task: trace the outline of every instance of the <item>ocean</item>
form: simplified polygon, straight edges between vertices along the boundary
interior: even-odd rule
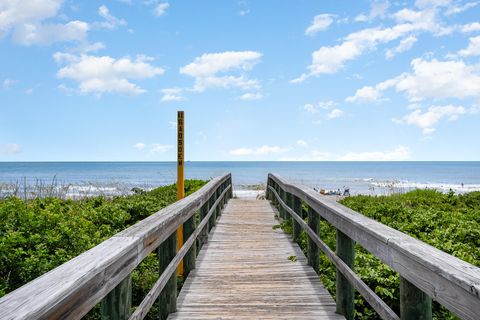
[[[473,162],[185,162],[185,174],[187,179],[207,179],[231,172],[235,190],[250,189],[259,184],[265,184],[268,172],[276,173],[293,182],[303,184],[316,189],[335,190],[349,188],[351,194],[388,194],[396,192],[404,192],[417,188],[431,188],[446,192],[450,190],[460,193],[480,190],[480,161]],[[40,187],[46,188],[50,187],[61,189],[70,197],[95,194],[126,194],[134,187],[149,189],[159,186],[174,183],[176,178],[176,162],[0,162],[0,194],[4,195],[12,192],[12,188],[17,191],[33,192]]]

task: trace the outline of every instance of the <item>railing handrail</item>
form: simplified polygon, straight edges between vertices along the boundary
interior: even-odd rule
[[[282,190],[295,196],[302,200],[329,223],[373,254],[410,282],[458,316],[465,319],[476,319],[480,313],[480,269],[410,236],[367,217],[336,202],[303,185],[290,183],[278,175],[269,173],[268,178],[275,182]]]
[[[82,317],[106,296],[113,289],[132,272],[135,267],[173,233],[181,225],[193,216],[215,193],[222,184],[231,181],[231,174],[226,174],[211,180],[199,190],[185,198],[153,214],[132,226],[118,233],[96,246],[50,271],[8,294],[0,299],[0,319],[54,319],[61,318],[78,319]]]

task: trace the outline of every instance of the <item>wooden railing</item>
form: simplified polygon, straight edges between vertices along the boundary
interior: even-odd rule
[[[266,198],[279,205],[280,218],[293,220],[293,238],[297,241],[303,227],[308,235],[308,263],[318,270],[320,249],[335,265],[337,270],[336,279],[336,292],[337,312],[342,314],[348,319],[354,319],[354,290],[355,288],[383,319],[432,319],[432,298],[463,319],[480,319],[480,268],[474,266],[407,235],[364,216],[304,186],[289,183],[278,175],[268,174]],[[367,286],[353,270],[355,241],[400,274],[400,317]],[[336,254],[319,237],[319,217],[323,218],[336,228]],[[302,212],[302,200],[308,207],[308,223],[305,222]]]
[[[202,188],[189,196],[163,209],[103,242],[95,247],[21,287],[0,299],[0,319],[80,319],[92,309],[97,303],[101,302],[102,319],[143,319],[154,303],[158,300],[161,319],[166,319],[170,313],[175,311],[177,293],[176,270],[180,261],[184,259],[184,277],[195,267],[197,237],[203,244],[227,200],[232,197],[232,189],[231,174],[213,179]],[[131,316],[131,272],[146,256],[157,248],[161,275],[155,284]],[[182,223],[185,240],[181,249],[177,253],[176,244],[176,231]],[[196,227],[195,218],[199,209],[200,223]]]

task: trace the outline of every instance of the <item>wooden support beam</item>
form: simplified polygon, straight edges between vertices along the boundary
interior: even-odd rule
[[[320,263],[319,256],[319,248],[311,237],[308,237],[308,264],[314,269],[317,274],[319,274],[319,267]],[[315,234],[319,235],[320,227],[319,215],[310,207],[308,207],[308,225],[315,233]]]
[[[431,297],[415,286],[407,280],[400,276],[400,316],[402,320],[414,319],[419,320],[432,320],[432,301]]]
[[[290,195],[291,201],[292,206],[290,207],[300,216],[302,216],[302,207],[300,198],[297,197],[293,195]],[[292,217],[293,231],[293,241],[299,243],[300,241],[300,235],[302,231],[302,229],[299,223]]]
[[[336,276],[336,308],[338,313],[344,315],[347,320],[354,320],[354,288],[345,276],[337,269]],[[352,270],[354,270],[354,264],[355,242],[350,238],[339,230],[337,228],[336,239],[336,255]]]
[[[183,260],[184,262],[184,278],[186,278],[189,274],[191,270],[195,269],[196,253],[196,245],[192,245],[192,246],[187,253]],[[184,240],[185,241],[189,239],[190,235],[192,235],[195,231],[196,226],[195,221],[195,215],[194,215],[188,219],[184,224],[183,230],[184,234],[183,238]]]
[[[126,320],[130,317],[132,298],[132,282],[131,275],[128,275],[125,279],[118,284],[101,302],[101,320]]]
[[[158,299],[159,307],[159,320],[166,320],[169,314],[176,312],[177,284],[177,277],[174,272],[165,287],[160,294]],[[176,246],[177,236],[175,231],[158,247],[159,267],[160,275],[167,268],[169,264],[176,255]]]

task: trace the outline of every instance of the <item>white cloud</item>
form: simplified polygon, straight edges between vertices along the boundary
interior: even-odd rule
[[[0,35],[13,31],[13,40],[24,45],[42,44],[45,45],[56,42],[69,41],[81,41],[85,40],[90,27],[88,23],[76,20],[65,23],[44,23],[45,20],[56,17],[62,4],[62,0],[11,0],[0,2]]]
[[[10,79],[11,78],[8,78],[4,79],[4,80],[2,84],[3,89],[9,89],[13,86],[18,83],[18,80]]]
[[[365,86],[357,90],[354,96],[347,97],[345,100],[346,102],[357,103],[364,103],[380,101],[382,100],[382,91],[383,91],[395,85],[397,81],[397,78],[393,78],[382,82],[378,84],[374,87],[370,86]]]
[[[460,13],[468,10],[472,8],[477,6],[480,3],[478,2],[468,2],[463,5],[455,4],[451,5],[445,12],[445,15],[451,15]]]
[[[416,6],[420,8],[427,8],[444,7],[450,5],[452,1],[450,0],[416,0],[415,3]]]
[[[392,49],[388,49],[386,52],[386,57],[387,59],[391,59],[397,54],[405,52],[411,49],[413,45],[417,42],[418,39],[414,36],[409,36],[401,40],[399,44],[396,48]]]
[[[173,146],[172,145],[168,145],[156,143],[153,143],[151,146],[150,151],[153,153],[164,153],[173,148]]]
[[[411,61],[412,73],[404,73],[394,78],[390,79],[378,84],[374,87],[367,87],[357,90],[355,96],[346,98],[347,102],[361,102],[376,101],[380,99],[383,91],[394,86],[397,92],[404,92],[411,101],[420,101],[430,98],[437,100],[449,98],[463,99],[469,97],[480,98],[480,71],[478,67],[468,65],[461,61],[447,60],[449,61],[439,61],[435,59],[430,60],[426,60],[418,58]]]
[[[171,5],[167,2],[163,2],[156,5],[153,11],[154,15],[158,17],[159,17],[165,14],[167,10],[170,6]]]
[[[140,151],[145,149],[146,145],[144,143],[140,142],[139,142],[135,144],[134,143],[133,148],[134,148]]]
[[[314,105],[309,103],[304,105],[302,108],[305,111],[312,114],[317,113],[321,110],[328,110],[332,108],[336,107],[336,103],[334,101],[330,100],[326,101],[320,101]]]
[[[327,118],[329,119],[333,119],[338,118],[344,115],[344,111],[340,109],[333,109],[327,114]]]
[[[350,152],[343,155],[337,158],[337,160],[342,161],[402,161],[410,159],[411,155],[409,147],[401,146],[401,145],[392,150],[384,152],[385,151],[361,152]]]
[[[244,9],[246,10],[240,10],[238,13],[239,16],[245,16],[250,13],[250,10],[248,9]]]
[[[86,39],[90,27],[88,23],[76,20],[75,21],[71,21],[65,24],[24,24],[16,28],[12,38],[19,43],[26,46],[37,44],[48,45],[56,42],[73,41],[82,41]]]
[[[246,93],[239,97],[243,100],[258,100],[263,98],[263,95],[260,93]]]
[[[480,55],[480,36],[475,36],[477,37],[473,37],[469,38],[469,44],[467,48],[463,49],[458,52],[458,55],[464,57],[472,56],[476,56]]]
[[[302,147],[308,147],[308,143],[305,141],[301,139],[300,139],[296,141],[296,145]]]
[[[185,99],[182,95],[183,89],[181,88],[166,88],[161,90],[161,91],[163,94],[163,95],[161,99],[162,102],[181,101],[185,100]]]
[[[259,88],[259,84],[257,80],[248,79],[244,74],[238,75],[220,75],[224,73],[235,71],[245,72],[251,70],[256,63],[258,63],[262,55],[261,53],[253,51],[226,51],[228,52],[202,54],[202,56],[195,58],[194,61],[180,69],[180,73],[195,78],[194,90],[200,92],[213,87],[218,87],[225,88],[236,87],[245,90],[255,88]]]
[[[98,24],[102,27],[108,29],[114,29],[120,26],[126,25],[127,23],[124,19],[120,19],[110,14],[109,10],[105,5],[101,5],[98,10],[98,14],[105,19],[105,21]]]
[[[1,147],[1,149],[2,153],[6,154],[11,155],[17,154],[22,152],[21,146],[20,145],[15,143],[10,143],[12,144],[7,144]]]
[[[320,14],[315,16],[313,20],[311,25],[305,30],[305,34],[311,36],[315,35],[317,32],[327,30],[328,28],[332,23],[335,16],[336,15],[328,14]]]
[[[461,28],[461,32],[466,33],[474,32],[479,31],[480,31],[480,23],[478,22],[474,22],[472,23],[463,25]]]
[[[369,28],[354,32],[346,36],[341,44],[330,46],[323,46],[312,53],[312,62],[307,68],[307,72],[292,80],[291,83],[300,83],[313,76],[319,76],[323,74],[333,74],[344,68],[346,62],[356,59],[365,52],[375,50],[379,44],[384,44],[399,39],[407,37],[413,33],[428,32],[438,36],[450,34],[455,28],[442,26],[437,20],[437,10],[429,8],[423,10],[417,11],[409,9],[403,9],[395,13],[393,16],[399,23],[391,27],[383,28]],[[404,46],[408,46],[408,41]]]
[[[261,155],[278,154],[283,153],[289,150],[288,148],[284,148],[276,146],[272,146],[264,145],[263,146],[256,148],[238,148],[230,151],[229,154],[235,156],[254,156]]]
[[[447,105],[445,106],[431,106],[428,110],[424,112],[420,109],[415,109],[409,114],[405,116],[401,119],[393,119],[393,121],[400,124],[404,124],[413,125],[418,127],[422,129],[424,135],[429,135],[435,132],[435,125],[443,118],[453,121],[457,120],[459,116],[464,114],[467,112],[464,107],[460,106]]]
[[[0,30],[7,31],[13,28],[26,24],[39,23],[44,20],[56,16],[62,4],[62,0],[11,0],[0,2]]]
[[[133,59],[127,57],[116,59],[109,56],[75,55],[58,52],[53,55],[57,63],[66,65],[57,72],[57,77],[64,79],[70,79],[78,83],[78,88],[81,93],[94,93],[98,94],[110,92],[115,92],[127,94],[139,94],[146,91],[129,80],[138,80],[150,78],[163,74],[164,70],[148,63],[153,59],[140,55]]]
[[[362,14],[358,15],[355,19],[355,21],[360,22],[370,21],[378,17],[379,18],[384,18],[386,15],[387,11],[391,4],[387,1],[373,1],[371,4],[370,11],[368,15]]]

